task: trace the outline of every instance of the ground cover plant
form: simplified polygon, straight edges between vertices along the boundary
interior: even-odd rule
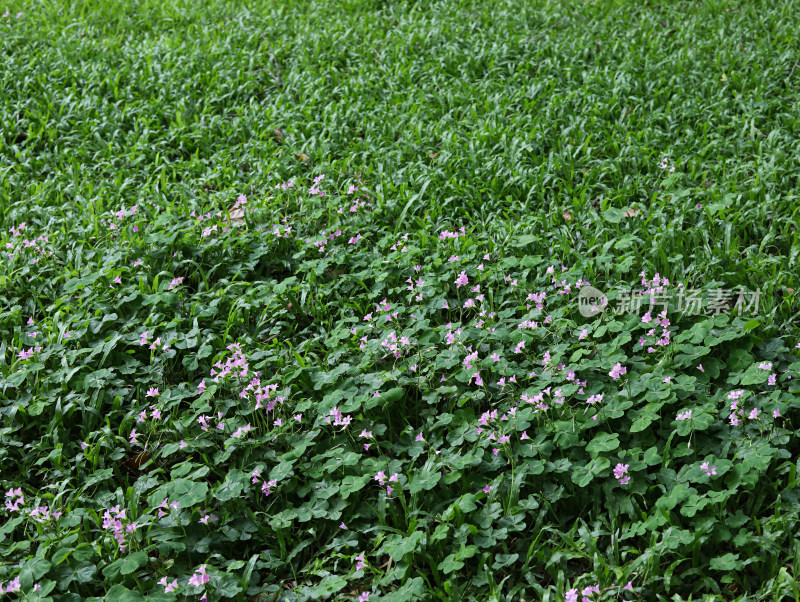
[[[800,600],[798,242],[800,15],[795,2],[563,3],[492,1],[197,2],[185,0],[47,1],[0,8],[0,363],[0,599],[113,600]],[[597,298],[582,305],[579,298],[591,285]]]

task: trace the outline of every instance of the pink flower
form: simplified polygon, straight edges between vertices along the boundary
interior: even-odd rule
[[[710,462],[703,462],[700,467],[706,474],[706,476],[710,477],[717,474],[716,469],[717,471],[717,466],[710,466]]]
[[[247,422],[247,425],[243,427],[239,427],[233,434],[233,438],[240,438],[245,434],[251,430],[251,424]]]
[[[468,285],[469,283],[468,277],[464,271],[463,270],[455,281],[457,288]]]
[[[339,526],[339,528],[343,530],[347,530],[347,527],[344,522],[341,522]]]
[[[174,288],[182,283],[184,279],[184,277],[179,277],[172,279],[172,280],[167,290],[173,290]]]
[[[633,588],[632,583],[630,580],[623,588],[624,589],[622,590],[633,591]]]
[[[627,473],[629,468],[629,464],[618,463],[614,469],[614,477],[619,480],[620,484],[624,485],[628,483],[631,477]]]
[[[365,592],[360,593],[362,594],[358,597],[358,602],[368,602],[370,593],[365,591]]]
[[[702,364],[701,364],[697,366],[698,367],[696,368],[702,372],[704,372],[704,368],[703,368]]]
[[[617,380],[623,375],[627,373],[627,368],[623,367],[621,363],[617,362],[609,373],[612,379]]]
[[[18,576],[11,580],[5,590],[5,593],[13,593],[21,591],[21,585],[19,576]],[[1,584],[0,585],[0,589],[2,589]]]
[[[419,442],[420,441],[424,441],[423,432],[420,432],[416,437],[415,441]]]
[[[568,590],[565,595],[565,602],[578,602],[578,590],[574,588],[569,590]]]
[[[692,412],[692,410],[688,410],[684,412],[682,412],[677,414],[676,419],[678,421],[686,420],[691,418]]]
[[[211,579],[206,573],[205,565],[201,565],[197,570],[193,576],[189,580],[189,584],[197,587],[201,587]]]
[[[159,391],[158,388],[153,387],[148,389],[146,396],[149,397],[155,397],[159,395]]]
[[[483,489],[484,493],[488,493],[487,494],[491,491],[491,486],[487,484]]]

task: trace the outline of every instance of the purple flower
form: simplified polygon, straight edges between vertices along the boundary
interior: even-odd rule
[[[618,463],[614,469],[614,477],[618,480],[621,485],[627,484],[630,480],[630,475],[626,474],[629,468],[629,464]]]
[[[578,590],[575,588],[568,590],[565,595],[565,602],[577,602],[578,600]]]
[[[627,368],[622,366],[618,361],[609,373],[612,379],[617,380],[623,375],[627,373]]]

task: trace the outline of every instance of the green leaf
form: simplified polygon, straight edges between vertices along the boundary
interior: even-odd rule
[[[161,486],[147,498],[151,507],[155,507],[162,502],[165,497],[169,498],[170,503],[177,501],[180,505],[181,509],[190,507],[201,502],[205,502],[208,491],[208,486],[206,482],[183,479],[176,479],[166,484]]]
[[[601,214],[605,220],[611,223],[617,224],[621,222],[623,218],[623,214],[621,210],[617,208],[609,208]]]
[[[424,537],[424,533],[420,531],[416,531],[407,537],[394,536],[385,546],[386,552],[395,562],[402,560],[408,554],[414,551],[419,543]]]
[[[742,566],[742,562],[738,560],[739,556],[738,554],[728,553],[724,555],[712,558],[709,564],[710,568],[714,570],[725,571],[730,571],[739,570]]]
[[[417,493],[422,490],[429,490],[436,486],[441,478],[441,473],[437,470],[433,471],[424,471],[415,473],[414,478],[409,485],[409,490],[412,494]]]
[[[587,450],[593,459],[599,455],[599,454],[615,450],[620,446],[619,435],[616,433],[611,434],[606,432],[598,433],[587,446]]]
[[[31,588],[35,582],[40,580],[43,576],[49,572],[51,568],[51,564],[48,560],[37,557],[27,559],[23,565],[19,575],[22,588],[26,590]]]
[[[238,470],[232,470],[227,473],[225,480],[214,492],[214,497],[221,502],[225,502],[240,496],[242,492],[248,485],[250,479],[248,473]]]
[[[361,490],[370,479],[370,475],[354,476],[347,476],[343,477],[339,491],[342,498],[345,499],[351,494]]]
[[[128,554],[120,568],[120,573],[123,575],[131,574],[139,568],[146,565],[148,562],[148,556],[144,551],[139,551],[131,554]]]
[[[581,487],[586,487],[594,477],[594,476],[588,464],[583,466],[578,466],[574,467],[571,476],[572,482]]]
[[[755,384],[762,384],[768,380],[771,371],[760,369],[757,364],[753,364],[746,371],[742,377],[740,384],[743,386],[747,386]]]
[[[522,248],[534,243],[538,242],[539,238],[535,235],[523,235],[518,238],[512,245],[513,247],[518,248]]]
[[[145,600],[144,596],[137,592],[131,590],[120,584],[116,584],[109,589],[105,595],[104,601],[109,602],[141,602]]]

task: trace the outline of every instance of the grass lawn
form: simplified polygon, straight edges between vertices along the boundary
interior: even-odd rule
[[[0,7],[0,560],[0,600],[404,600],[597,602],[604,600],[800,601],[800,195],[800,6],[794,1],[702,2],[439,0],[424,2],[386,0],[25,0]]]

